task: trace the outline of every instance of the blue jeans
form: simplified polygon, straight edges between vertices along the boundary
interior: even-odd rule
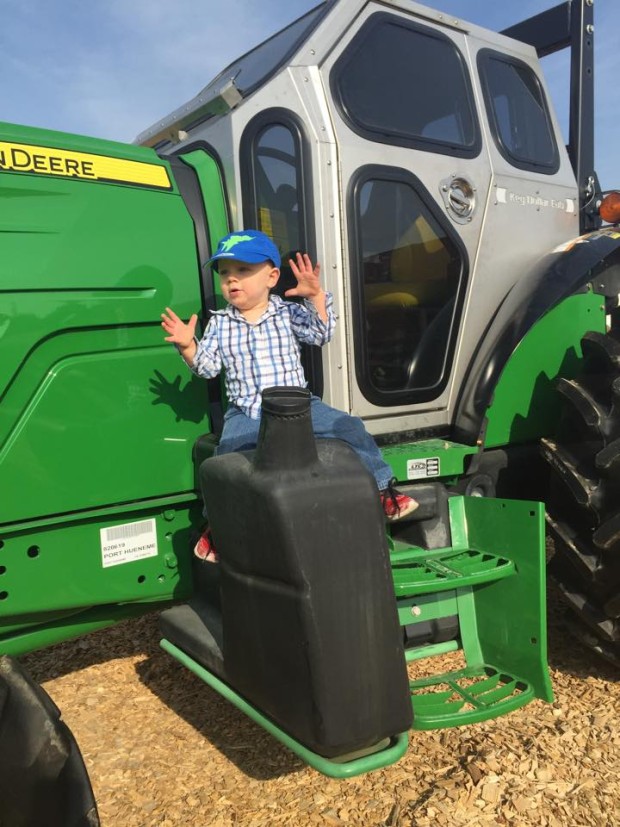
[[[326,405],[317,397],[313,396],[311,400],[311,415],[314,434],[318,438],[335,438],[341,440],[354,449],[362,462],[375,478],[380,491],[384,490],[392,477],[392,470],[384,460],[378,447],[366,430],[362,420]],[[260,424],[260,419],[252,419],[244,414],[241,410],[232,405],[227,409],[224,419],[223,429],[219,444],[215,451],[216,455],[252,449],[256,447]]]

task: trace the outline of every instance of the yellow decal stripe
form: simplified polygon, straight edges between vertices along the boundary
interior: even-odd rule
[[[128,183],[137,185],[171,189],[171,184],[166,168],[160,165],[115,158],[106,156],[37,146],[4,142],[0,141],[0,171],[13,171],[62,176],[85,180]]]

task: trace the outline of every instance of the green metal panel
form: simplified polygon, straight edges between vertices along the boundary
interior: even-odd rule
[[[424,594],[414,597],[402,598],[397,600],[399,622],[403,626],[411,624],[426,622],[458,614],[458,608],[455,589],[439,594]]]
[[[547,665],[545,531],[543,504],[532,502],[469,497],[463,499],[467,523],[470,548],[501,555],[510,559],[515,565],[516,575],[477,587],[475,591],[475,630],[471,633],[479,645],[483,662],[504,669],[508,674],[517,676],[532,686],[537,697],[550,701],[553,697]]]
[[[119,347],[120,330],[73,331],[53,336],[40,344],[22,367],[0,407],[0,432],[7,436],[0,451],[0,476],[8,481],[0,505],[0,519],[3,523],[101,506],[121,501],[134,501],[193,489],[191,447],[199,434],[209,430],[206,408],[204,383],[189,374],[173,348],[160,342],[161,335],[157,327],[126,329],[124,347]]]
[[[0,635],[7,652],[22,628],[27,647],[74,634],[90,607],[107,605],[103,619],[124,614],[113,605],[140,602],[147,611],[154,601],[183,597],[189,591],[189,526],[199,521],[191,455],[194,439],[209,430],[206,384],[191,375],[173,347],[164,343],[159,314],[169,305],[185,318],[200,308],[200,273],[193,222],[178,191],[168,164],[150,149],[0,124],[0,328],[3,346],[0,374]],[[100,530],[149,518],[156,520],[158,553],[116,565],[103,565]],[[204,153],[195,153],[211,229],[218,236],[226,232],[226,210],[217,165]]]
[[[193,224],[177,192],[33,174],[2,172],[0,194],[0,323],[4,322],[3,358],[0,364],[0,479],[4,495],[0,504],[0,523],[193,489],[190,455],[193,440],[208,429],[205,398],[172,347],[164,343],[159,318],[164,306],[173,304],[180,314],[193,312],[200,300]],[[92,150],[92,142],[73,138],[66,143]],[[30,130],[25,137],[43,144],[48,133],[33,136]],[[136,158],[134,147],[127,154]]]
[[[187,505],[142,509],[121,513],[111,510],[36,530],[26,526],[20,530],[3,532],[1,553],[3,572],[0,578],[0,624],[9,621],[16,616],[79,608],[86,605],[157,599],[163,596],[174,597],[181,587],[186,595],[189,590],[179,585],[182,579],[189,580],[189,533],[190,515]],[[112,540],[105,539],[111,528],[114,535]],[[141,527],[149,530],[140,534]]]
[[[503,370],[493,396],[493,401],[487,412],[488,424],[485,439],[485,448],[530,441],[552,432],[560,413],[560,401],[552,383],[557,376],[575,376],[582,354],[579,340],[589,330],[605,332],[605,319],[604,298],[591,292],[570,296],[544,316],[529,332],[519,345]]]
[[[381,450],[384,458],[391,467],[394,475],[399,481],[410,480],[430,480],[441,478],[458,477],[464,473],[464,464],[467,457],[477,452],[477,447],[468,446],[439,439],[430,439],[417,442],[383,446]]]
[[[88,631],[111,622],[108,618],[125,616],[151,610],[153,601],[187,598],[191,592],[190,552],[190,525],[198,526],[200,519],[200,504],[196,499],[188,506],[179,495],[176,502],[163,500],[143,508],[110,509],[85,513],[46,524],[42,519],[36,526],[28,523],[3,531],[0,543],[0,653],[15,654]],[[116,611],[115,605],[121,606],[142,603],[142,608]],[[136,533],[144,524],[153,529],[145,534]],[[111,528],[114,536],[112,543],[107,539]],[[95,607],[101,607],[101,613],[92,616]]]
[[[80,637],[110,626],[120,621],[140,616],[147,612],[163,609],[168,603],[139,603],[134,603],[88,608],[72,613],[69,617],[66,613],[58,617],[16,628],[13,632],[7,627],[2,626],[0,641],[0,654],[18,657],[33,651],[44,648],[69,639]]]

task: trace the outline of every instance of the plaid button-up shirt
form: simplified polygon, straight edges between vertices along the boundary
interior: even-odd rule
[[[333,295],[326,292],[327,323],[321,319],[310,301],[301,304],[283,300],[277,295],[270,296],[268,308],[258,321],[250,324],[239,310],[230,305],[219,311],[214,311],[198,347],[191,370],[200,376],[211,379],[225,369],[225,381],[228,400],[254,420],[260,417],[261,393],[264,388],[275,386],[289,386],[306,387],[307,383],[300,360],[300,342],[320,346],[330,341],[334,331],[336,319],[333,308]]]

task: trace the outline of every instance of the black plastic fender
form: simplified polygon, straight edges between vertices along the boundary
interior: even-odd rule
[[[7,656],[0,658],[0,826],[5,827],[99,827],[100,823],[89,778],[78,746],[70,730],[60,718],[60,712],[47,694],[14,659]]]
[[[457,405],[455,419],[455,439],[466,444],[482,444],[485,413],[491,403],[494,391],[501,374],[515,349],[535,323],[567,297],[584,290],[590,282],[595,292],[605,296],[616,296],[620,291],[620,227],[607,227],[577,238],[546,255],[532,271],[510,289],[489,323],[469,366]]]

